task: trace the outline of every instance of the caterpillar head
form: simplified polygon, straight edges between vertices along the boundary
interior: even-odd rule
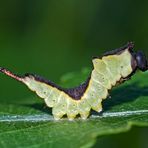
[[[142,71],[143,71],[143,72],[148,70],[148,62],[146,58],[146,57],[142,51],[139,51],[135,53],[135,58],[137,65],[138,68]]]
[[[122,52],[126,50],[127,48],[128,50],[131,55],[131,64],[133,71],[133,73],[138,69],[142,71],[143,71],[143,72],[148,70],[148,62],[146,57],[142,51],[137,51],[137,52],[133,50],[134,44],[131,42],[130,41],[127,45],[122,48],[124,50]]]

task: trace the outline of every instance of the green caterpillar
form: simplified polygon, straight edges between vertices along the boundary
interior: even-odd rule
[[[52,82],[44,79],[38,76],[31,74],[25,74],[25,76],[20,76],[13,73],[4,68],[0,68],[1,72],[25,84],[40,97],[43,98],[47,106],[52,108],[52,113],[55,119],[57,120],[61,118],[65,115],[69,118],[67,119],[72,120],[79,114],[83,120],[89,117],[91,109],[98,112],[102,111],[102,105],[101,103],[103,99],[106,99],[109,93],[107,92],[114,86],[118,84],[122,83],[127,80],[135,73],[137,69],[144,71],[148,70],[148,64],[145,56],[141,51],[137,52],[133,52],[133,43],[130,42],[125,46],[106,53],[104,55],[102,58],[96,57],[92,59],[93,65],[93,69],[88,79],[83,83],[81,85],[74,88],[65,89],[58,86]]]

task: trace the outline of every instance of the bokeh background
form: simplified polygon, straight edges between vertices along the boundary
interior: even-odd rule
[[[65,1],[57,0],[7,0],[1,1],[0,8],[0,65],[18,73],[22,73],[30,72],[38,74],[50,79],[55,82],[59,83],[60,76],[68,72],[79,71],[84,67],[91,67],[91,57],[102,54],[105,51],[119,47],[125,44],[129,41],[134,41],[135,45],[135,49],[142,49],[148,56],[148,42],[147,44],[148,36],[148,1],[146,0],[141,1],[137,0],[126,0],[122,1],[116,0],[108,1],[110,0],[63,0]],[[33,94],[24,87],[13,80],[1,75],[0,78],[0,100],[7,102],[11,96],[11,101],[28,97]],[[136,134],[127,134],[124,139],[135,139],[140,143],[144,136],[139,136],[147,133],[135,128],[134,130]],[[118,144],[123,143],[115,137],[114,139]],[[103,141],[109,141],[109,137]]]

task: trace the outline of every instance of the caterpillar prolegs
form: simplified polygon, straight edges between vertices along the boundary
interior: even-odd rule
[[[23,76],[16,75],[4,68],[0,68],[0,71],[5,74],[25,84],[40,97],[43,98],[47,106],[52,108],[52,113],[55,119],[57,120],[61,118],[65,115],[67,115],[68,119],[71,120],[75,118],[79,114],[83,120],[89,116],[91,109],[98,112],[102,111],[102,100],[107,98],[109,90],[114,86],[123,82],[127,80],[135,73],[137,69],[144,71],[148,70],[148,64],[145,55],[141,51],[135,52],[133,50],[133,43],[130,42],[126,45],[118,49],[113,50],[104,54],[102,58],[96,57],[92,59],[93,65],[93,69],[90,75],[86,81],[79,86],[72,88],[62,88],[54,83],[43,78],[39,76],[31,74],[26,74]]]

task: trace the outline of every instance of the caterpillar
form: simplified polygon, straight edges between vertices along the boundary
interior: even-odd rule
[[[102,112],[102,101],[107,98],[110,90],[115,86],[124,82],[132,77],[138,69],[144,72],[144,71],[148,70],[148,63],[146,58],[142,51],[134,52],[133,48],[134,44],[131,42],[122,47],[118,49],[113,50],[106,53],[100,58],[95,56],[92,60],[93,65],[93,69],[90,75],[86,81],[80,85],[76,87],[72,88],[63,88],[50,81],[43,78],[39,76],[32,74],[26,74],[22,76],[15,74],[4,68],[0,68],[0,72],[1,72],[23,83],[28,86],[28,88],[35,92],[39,97],[43,98],[45,102],[48,107],[52,108],[52,113],[55,120],[59,120],[65,115],[67,115],[68,119],[73,120],[78,114],[83,119],[87,119],[90,114],[90,111],[93,110],[97,112]]]

